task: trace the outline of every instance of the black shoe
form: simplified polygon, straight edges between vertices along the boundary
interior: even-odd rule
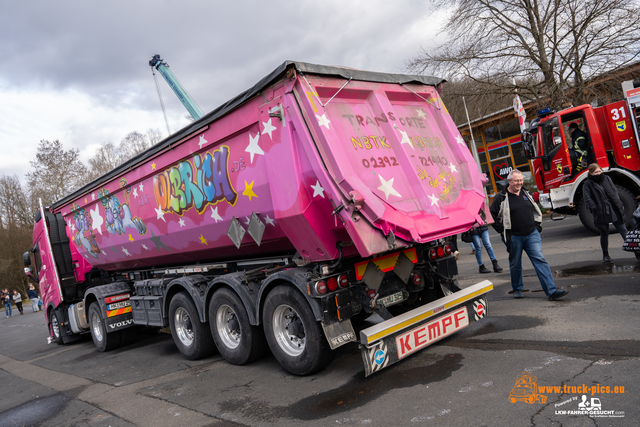
[[[608,264],[611,263],[612,263],[612,258],[611,260],[610,256],[606,255],[603,257],[603,261]]]
[[[491,271],[487,269],[484,265],[485,264],[483,264],[479,266],[479,273],[490,273]]]
[[[559,289],[551,295],[548,299],[550,300],[548,301],[554,301],[568,294],[569,291],[567,290],[561,290]]]
[[[493,268],[494,272],[499,272],[503,271],[503,268],[499,266],[497,259],[493,259],[495,260],[492,260]]]

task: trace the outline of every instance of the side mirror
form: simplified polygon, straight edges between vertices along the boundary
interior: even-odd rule
[[[529,139],[529,141],[525,140],[524,140],[522,144],[523,153],[526,158],[530,159],[534,159],[535,157],[535,153],[533,145]]]
[[[23,254],[23,262],[25,267],[29,267],[31,264],[30,252],[28,251]]]
[[[558,145],[562,143],[562,140],[560,136],[557,136],[553,138],[554,144],[554,145]]]

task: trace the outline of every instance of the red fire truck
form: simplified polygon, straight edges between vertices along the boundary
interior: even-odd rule
[[[586,136],[588,147],[586,155],[588,163],[597,162],[605,173],[611,177],[625,206],[625,211],[628,219],[637,206],[637,198],[640,194],[640,140],[638,130],[640,123],[640,81],[629,81],[622,84],[625,99],[600,107],[593,107],[588,104],[570,108],[557,112],[547,108],[538,112],[539,116],[523,134],[523,146],[526,158],[532,159],[533,167],[532,171],[540,194],[540,204],[545,208],[559,214],[577,214],[585,227],[597,232],[591,213],[584,203],[582,195],[583,184],[587,177],[587,170],[577,165],[574,156],[572,161],[571,150],[574,149],[569,126],[574,123]]]

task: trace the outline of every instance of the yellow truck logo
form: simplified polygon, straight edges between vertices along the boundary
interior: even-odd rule
[[[530,404],[537,402],[544,404],[547,400],[547,396],[538,393],[537,380],[538,378],[525,371],[522,375],[518,375],[516,379],[515,385],[511,390],[509,397],[509,401],[512,403],[523,401]]]

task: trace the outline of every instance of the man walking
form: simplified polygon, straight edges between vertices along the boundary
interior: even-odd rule
[[[494,220],[493,227],[501,236],[507,247],[513,292],[514,298],[522,298],[523,283],[522,268],[522,251],[526,252],[533,265],[542,287],[549,300],[556,300],[566,295],[569,291],[557,289],[554,283],[550,268],[542,253],[540,233],[541,229],[542,215],[540,210],[529,192],[523,188],[523,176],[521,171],[515,169],[507,176],[508,186],[496,195],[491,206],[490,211]]]

